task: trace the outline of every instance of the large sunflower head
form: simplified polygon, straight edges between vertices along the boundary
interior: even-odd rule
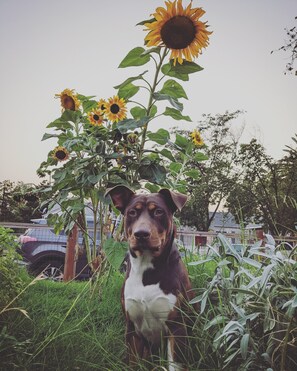
[[[204,141],[203,140],[200,132],[196,129],[190,134],[190,135],[194,144],[199,147],[204,145]]]
[[[174,66],[177,60],[181,65],[184,59],[188,61],[191,61],[201,53],[203,48],[207,47],[209,43],[209,35],[212,33],[207,30],[208,25],[204,22],[199,21],[205,12],[202,8],[192,8],[192,2],[184,9],[182,5],[182,0],[174,0],[173,2],[169,1],[165,1],[166,9],[162,7],[158,7],[153,15],[155,20],[150,23],[145,23],[146,31],[150,31],[145,38],[148,47],[155,46],[164,46],[171,50],[171,54],[170,59],[174,59]]]
[[[66,161],[69,157],[69,153],[67,149],[65,147],[61,146],[57,146],[53,151],[52,156],[55,160],[60,161]]]
[[[76,111],[78,110],[80,105],[80,101],[78,99],[76,94],[75,94],[73,89],[65,89],[59,94],[54,95],[57,97],[60,97],[61,103],[61,105],[63,109],[68,110]]]
[[[100,126],[102,125],[104,120],[104,116],[103,112],[99,109],[95,110],[94,110],[88,113],[88,119],[91,125],[96,126]]]
[[[112,121],[113,122],[117,122],[122,120],[126,118],[127,110],[125,100],[122,98],[117,97],[119,96],[115,96],[113,97],[108,99],[105,103],[106,103],[105,110],[104,112],[108,120]]]

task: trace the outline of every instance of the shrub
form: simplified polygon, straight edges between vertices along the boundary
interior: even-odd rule
[[[212,249],[213,254],[205,259],[190,263],[197,266],[207,264],[211,261],[216,263],[216,269],[215,273],[206,286],[201,290],[201,294],[191,301],[200,304],[200,312],[194,330],[196,341],[195,346],[197,352],[200,356],[197,367],[202,369],[237,370],[265,370],[294,371],[297,366],[297,273],[296,261],[292,259],[296,253],[296,248],[289,251],[283,250],[281,245],[277,247],[271,245],[263,249],[258,243],[250,248],[243,248],[241,252],[236,251],[223,235],[218,235],[218,241],[220,245],[219,252]],[[202,343],[197,339],[205,339]]]

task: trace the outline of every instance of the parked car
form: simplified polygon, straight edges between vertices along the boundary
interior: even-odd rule
[[[47,223],[46,219],[33,219],[32,222],[36,225],[26,230],[24,234],[19,237],[19,241],[21,245],[20,252],[27,265],[29,272],[35,276],[41,275],[45,278],[48,278],[56,280],[62,280],[63,276],[66,252],[67,236],[63,230],[59,234],[55,234],[53,229],[49,227],[46,227]],[[78,258],[76,264],[76,276],[80,279],[89,278],[91,273],[87,261],[87,257],[83,237],[81,232],[79,232],[78,243],[79,248],[78,253]],[[92,229],[94,226],[93,220],[87,220],[88,228]],[[98,246],[100,242],[100,237],[98,232],[96,244]],[[44,225],[44,227],[38,226],[37,225]]]

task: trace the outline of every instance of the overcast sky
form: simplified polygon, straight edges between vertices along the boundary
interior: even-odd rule
[[[112,88],[129,77],[142,72],[146,67],[118,69],[119,63],[133,47],[142,46],[146,34],[137,23],[150,17],[156,7],[165,5],[162,0],[110,0],[0,0],[0,131],[0,181],[8,180],[40,183],[35,171],[56,143],[52,140],[41,142],[47,124],[60,116],[60,104],[53,96],[67,87],[85,95],[95,95],[99,98],[108,98],[117,92]],[[297,13],[297,0],[193,0],[194,7],[202,6],[206,12],[202,20],[208,22],[213,33],[210,37],[210,45],[195,62],[203,66],[204,70],[191,76],[190,81],[183,85],[190,99],[184,103],[184,114],[192,117],[193,123],[179,121],[165,122],[155,122],[155,128],[179,125],[191,130],[205,113],[216,114],[241,109],[247,112],[240,118],[239,125],[245,124],[244,141],[256,136],[275,159],[280,158],[284,154],[283,149],[286,144],[292,144],[291,138],[297,129],[297,77],[283,74],[289,55],[282,52],[269,53],[283,45],[286,38],[284,28],[294,26]]]

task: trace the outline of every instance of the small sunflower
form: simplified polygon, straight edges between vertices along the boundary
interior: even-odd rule
[[[145,38],[148,47],[155,46],[164,46],[171,49],[171,54],[170,59],[174,59],[174,66],[177,60],[181,65],[183,62],[183,56],[186,61],[191,61],[201,53],[203,48],[207,47],[209,43],[209,36],[212,32],[207,31],[207,22],[201,22],[199,19],[204,15],[205,11],[201,8],[192,8],[192,2],[184,9],[182,5],[182,0],[174,0],[173,2],[169,1],[165,2],[167,9],[162,7],[158,7],[153,15],[155,20],[150,23],[145,23],[146,31],[150,31]]]
[[[57,146],[53,151],[52,157],[56,160],[59,161],[66,161],[69,157],[69,153],[66,148],[62,146]]]
[[[95,110],[94,110],[88,113],[88,119],[91,125],[96,126],[101,126],[103,124],[104,118],[103,112],[99,109]]]
[[[204,145],[204,141],[203,140],[200,132],[196,129],[195,129],[190,135],[194,144],[197,146],[202,146]]]
[[[105,111],[106,107],[106,101],[104,99],[100,99],[98,102],[98,108],[103,112]]]
[[[78,99],[76,94],[75,94],[73,89],[65,89],[59,94],[54,95],[57,97],[60,97],[61,103],[61,105],[63,109],[68,110],[76,111],[78,110],[80,105],[80,101]]]
[[[113,122],[117,122],[122,120],[126,118],[127,110],[125,100],[122,98],[117,97],[119,96],[115,96],[111,98],[109,98],[106,102],[106,108],[104,112],[108,120],[112,121]]]

